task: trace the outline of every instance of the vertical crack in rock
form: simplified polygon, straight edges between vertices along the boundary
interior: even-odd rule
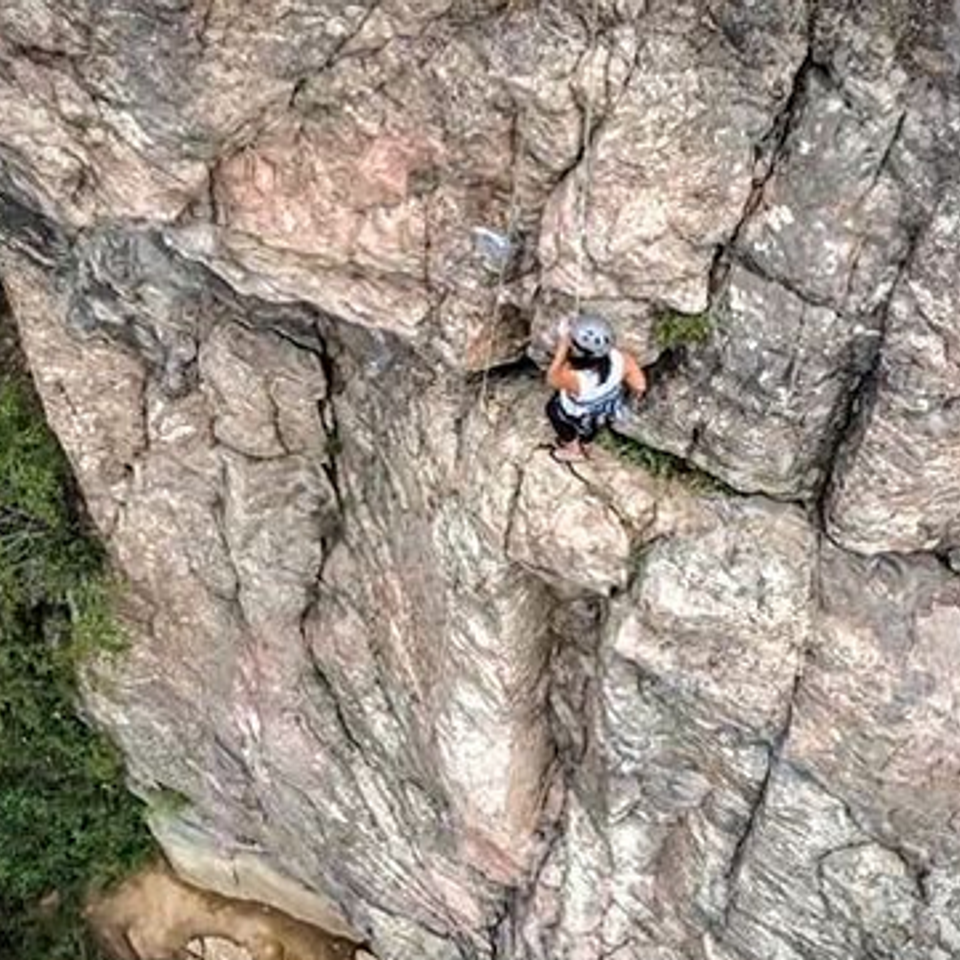
[[[930,898],[927,883],[929,865],[910,853],[901,845],[893,843],[865,825],[846,799],[840,796],[819,778],[807,767],[800,768],[794,765],[793,769],[816,784],[824,793],[840,803],[849,821],[866,837],[898,858],[913,881],[921,903],[930,904]],[[821,529],[817,534],[813,587],[813,611],[815,632],[820,619],[827,610],[823,578],[827,575],[823,559],[823,547],[830,539]],[[836,850],[826,852],[817,862],[817,876],[818,890],[826,903],[821,886],[823,861]],[[913,239],[914,246],[919,239],[919,235]]]
[[[306,633],[308,619],[319,601],[319,592],[324,581],[325,569],[336,543],[342,535],[345,522],[346,502],[343,493],[339,470],[339,457],[342,443],[334,403],[334,393],[339,383],[339,375],[327,340],[318,324],[314,324],[314,330],[319,347],[311,350],[318,358],[324,375],[324,395],[317,403],[317,415],[326,440],[321,467],[329,483],[334,496],[337,512],[337,522],[335,527],[321,535],[319,563],[308,592],[307,600],[300,614],[299,630],[303,647],[322,688],[329,693],[344,731],[352,741],[333,687],[313,655]]]
[[[208,35],[216,5],[216,0],[205,0],[200,10],[194,35],[201,52],[205,54],[209,48],[209,39]]]
[[[883,175],[891,166],[895,148],[901,140],[908,113],[905,108],[899,115],[893,131],[878,162],[875,172],[865,193],[870,193],[877,185]]]
[[[605,845],[608,841],[601,820],[607,816],[605,782],[606,774],[598,755],[596,737],[591,728],[596,718],[590,705],[597,695],[590,689],[597,684],[600,636],[609,612],[609,601],[598,594],[576,600],[556,598],[554,611],[567,625],[553,630],[553,646],[549,661],[548,721],[554,756],[547,778],[546,794],[555,798],[556,803],[546,802],[538,832],[541,841],[538,853],[522,882],[508,888],[497,915],[486,930],[491,959],[524,956],[523,928],[548,867],[564,839],[563,824],[567,815],[570,790],[578,790],[600,800],[600,809],[585,795],[582,808],[593,821],[596,835]],[[512,492],[511,514],[515,512],[523,478],[522,469]],[[587,756],[593,752],[594,762],[587,767]],[[544,934],[554,928],[543,927]]]
[[[225,465],[221,463],[219,470],[219,485],[215,491],[211,506],[211,514],[215,531],[220,542],[220,546],[233,576],[233,590],[229,593],[210,591],[213,595],[235,606],[238,617],[242,623],[246,623],[244,612],[240,601],[241,581],[240,572],[232,552],[228,535],[226,517],[228,490],[228,472]]]
[[[789,137],[796,126],[805,105],[809,77],[815,66],[814,49],[820,0],[811,0],[807,18],[806,51],[792,78],[789,92],[781,108],[774,117],[769,129],[754,146],[754,175],[749,193],[740,216],[728,239],[717,247],[708,276],[708,289],[709,309],[722,288],[732,260],[740,255],[737,246],[744,229],[761,204],[765,190],[785,154]]]
[[[765,191],[786,152],[789,136],[796,126],[805,105],[809,76],[815,65],[813,51],[813,37],[816,9],[814,5],[808,26],[807,51],[792,79],[790,90],[782,107],[774,117],[769,129],[754,147],[754,177],[740,217],[726,242],[718,246],[709,271],[708,290],[711,306],[723,285],[732,259],[743,259],[743,252],[737,249],[740,238],[748,223],[761,205]]]
[[[766,769],[751,803],[746,822],[738,838],[729,863],[723,875],[726,886],[726,895],[722,913],[723,920],[722,929],[729,927],[732,912],[736,905],[742,871],[767,804],[771,783],[783,759],[790,734],[808,660],[810,645],[817,634],[819,621],[824,609],[823,588],[823,535],[817,532],[814,557],[810,572],[809,598],[812,612],[809,635],[797,653],[797,663],[782,723],[767,748],[767,762]]]
[[[521,956],[521,930],[527,904],[539,888],[544,872],[564,837],[561,826],[566,814],[568,785],[564,782],[561,805],[554,818],[542,827],[543,843],[540,855],[530,871],[524,883],[510,889],[506,896],[502,915],[490,930],[489,937],[494,956],[507,959]],[[559,765],[553,775],[560,774]]]
[[[353,27],[345,33],[336,44],[324,61],[316,71],[295,81],[288,99],[288,109],[296,109],[299,96],[310,80],[322,74],[336,63],[345,49],[363,30],[372,16],[382,5],[382,0],[372,0]]]
[[[885,173],[891,168],[895,149],[902,137],[908,112],[905,108],[899,115],[893,131],[886,145],[870,181],[861,198],[861,202],[876,189]],[[863,249],[863,241],[861,237],[861,241],[851,261],[848,272],[842,301],[845,305],[852,296],[854,283],[861,260]]]
[[[603,109],[597,111],[595,103],[592,112],[590,130],[586,129],[588,117],[587,105],[580,100],[574,88],[573,100],[579,117],[579,129],[577,137],[577,150],[568,163],[549,180],[549,189],[555,189],[571,177],[586,160],[594,154],[598,139],[604,128],[608,124],[626,95],[640,65],[641,49],[639,43],[618,91],[611,96],[610,67],[612,56],[609,50],[604,67],[604,100]],[[573,71],[574,78],[590,55],[599,49],[599,42],[605,35],[604,29],[599,29],[591,45],[586,46]],[[585,22],[585,29],[589,29]]]
[[[795,675],[783,723],[767,748],[768,753],[766,770],[752,801],[745,825],[737,841],[729,864],[723,876],[727,886],[726,899],[723,910],[723,926],[727,926],[736,901],[740,878],[750,845],[765,808],[772,779],[777,768],[781,762],[792,724],[795,704],[802,681],[803,667],[802,660]]]
[[[594,836],[603,849],[606,862],[613,863],[613,856],[605,824],[608,819],[607,778],[596,727],[604,721],[598,713],[601,635],[610,612],[610,603],[607,598],[594,594],[574,600],[557,600],[554,645],[550,660],[548,708],[550,736],[555,753],[552,775],[558,799],[557,807],[541,828],[544,842],[540,857],[523,885],[513,892],[510,911],[499,930],[500,939],[511,946],[519,939],[531,905],[541,886],[545,872],[568,837],[564,825],[568,823],[571,795],[577,795],[579,809],[591,823]],[[576,853],[568,850],[564,858],[560,890],[572,882],[570,856]],[[540,928],[541,934],[555,937],[563,923],[559,916],[556,924],[550,923]],[[521,956],[518,943],[516,952],[504,951],[504,956]],[[562,899],[557,908],[563,912]]]
[[[227,157],[217,157],[208,163],[206,180],[195,199],[185,204],[180,214],[173,223],[179,227],[186,225],[193,220],[208,223],[212,226],[219,226],[222,222],[218,194],[218,183],[220,179],[220,170]]]
[[[335,533],[333,539],[339,536],[345,521],[346,501],[342,487],[339,466],[339,459],[343,444],[335,407],[335,395],[340,387],[341,378],[328,342],[329,334],[325,337],[318,324],[315,329],[319,344],[318,356],[324,376],[325,384],[325,395],[318,403],[318,415],[326,440],[322,468],[332,488],[339,518],[338,529]],[[317,577],[317,581],[322,581],[323,565],[333,546],[332,539],[326,537],[322,543],[323,559]]]
[[[337,723],[338,728],[350,749],[361,756],[365,755],[364,747],[360,740],[354,733],[341,700],[336,689],[316,657],[311,654],[308,641],[304,635],[303,640],[311,665],[311,676],[324,701],[329,704]],[[333,743],[332,749],[337,750],[337,744]],[[321,737],[317,742],[324,742]],[[303,636],[303,626],[300,632]]]
[[[510,546],[515,523],[521,496],[525,473],[525,468],[523,464],[518,464],[516,468],[516,478],[511,494],[507,511],[507,519],[504,528],[502,547],[505,556],[509,557],[511,550]]]
[[[876,335],[868,341],[866,354],[858,363],[860,370],[843,399],[836,418],[836,425],[825,438],[820,461],[823,465],[821,485],[813,500],[813,515],[821,531],[826,531],[826,513],[833,490],[846,465],[854,456],[865,435],[871,412],[879,391],[882,379],[883,351],[889,329],[891,307],[902,281],[908,272],[926,227],[926,223],[914,226],[909,230],[907,248],[897,267],[895,278],[884,301],[876,310]]]
[[[234,555],[229,534],[227,519],[227,512],[231,497],[230,471],[222,460],[219,466],[219,483],[213,500],[211,513],[214,524],[224,555],[234,579],[234,589],[232,595],[227,595],[222,598],[229,603],[243,629],[249,634],[253,631],[244,605],[243,590],[243,581],[240,568]]]

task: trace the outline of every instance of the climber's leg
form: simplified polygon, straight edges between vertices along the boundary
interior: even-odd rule
[[[600,420],[594,417],[587,417],[579,425],[579,435],[582,453],[585,458],[590,459],[592,455],[592,450],[589,445],[594,441],[602,424]]]
[[[565,413],[560,405],[559,396],[555,394],[548,403],[546,407],[546,413],[557,435],[557,444],[552,452],[554,459],[563,462],[570,462],[583,459],[584,456],[580,441],[579,427],[576,420]]]

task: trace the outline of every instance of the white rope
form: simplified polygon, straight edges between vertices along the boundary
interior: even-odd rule
[[[599,0],[592,0],[588,25],[588,40],[587,67],[584,86],[585,102],[581,142],[581,163],[575,212],[576,248],[575,302],[574,317],[579,315],[581,305],[586,251],[590,197],[593,174],[592,163],[592,138],[594,115],[594,103],[592,75],[599,31]],[[508,270],[513,260],[515,244],[518,238],[518,227],[521,210],[519,201],[520,167],[525,147],[525,133],[524,114],[522,110],[517,114],[511,189],[506,239],[508,248],[499,265],[491,319],[488,326],[480,392],[480,409],[485,412],[487,408],[489,376],[492,363],[494,346],[499,329],[500,315]],[[537,4],[537,31],[542,27],[542,6]]]
[[[516,244],[519,238],[518,228],[521,214],[519,170],[526,147],[525,112],[522,108],[517,110],[515,121],[510,193],[506,239],[506,249],[498,265],[496,282],[491,314],[486,324],[486,332],[481,328],[481,336],[487,333],[482,364],[481,386],[479,400],[479,413],[485,417],[488,407],[489,379],[494,347],[499,330],[500,313],[510,267],[514,260]],[[468,448],[461,460],[458,444],[458,484],[463,483],[469,475],[476,450]],[[460,402],[460,415],[463,419],[462,429],[466,428],[469,417],[467,411],[466,396],[468,377],[464,376],[461,381]],[[539,29],[540,6],[538,2],[537,24]],[[502,40],[503,28],[501,24],[500,35]]]
[[[599,21],[599,0],[593,0],[588,28],[588,61],[584,89],[586,99],[581,146],[582,161],[576,214],[577,226],[576,271],[574,297],[575,301],[574,318],[579,315],[581,305],[590,192],[592,180],[592,135],[594,104],[592,85],[593,62],[596,51]]]
[[[508,211],[508,223],[506,237],[507,249],[500,262],[492,310],[492,321],[489,326],[484,357],[480,399],[480,408],[486,411],[489,373],[492,362],[494,345],[498,331],[501,308],[508,270],[514,258],[514,246],[518,238],[518,227],[520,215],[519,190],[519,171],[523,152],[525,148],[524,113],[520,109],[515,120],[516,131],[513,162],[511,166],[511,192]]]

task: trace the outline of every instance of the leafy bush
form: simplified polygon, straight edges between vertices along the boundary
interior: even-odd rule
[[[116,648],[122,638],[110,611],[112,587],[106,575],[103,551],[86,533],[75,506],[68,465],[33,396],[19,383],[0,381],[0,956],[29,960],[73,960],[98,956],[85,934],[78,912],[90,884],[106,884],[138,865],[152,849],[138,803],[124,789],[122,762],[116,750],[77,717],[76,669],[82,656],[94,648]]]
[[[654,340],[660,349],[670,349],[685,345],[703,343],[709,339],[713,327],[708,313],[686,314],[675,311],[668,311],[661,314],[654,320],[653,329]]]

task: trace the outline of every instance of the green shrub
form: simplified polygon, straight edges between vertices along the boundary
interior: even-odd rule
[[[611,452],[623,461],[640,467],[653,476],[667,480],[675,480],[681,482],[693,492],[703,494],[734,494],[733,490],[718,479],[709,474],[694,467],[685,460],[670,453],[653,448],[624,435],[610,431],[604,431],[598,437],[599,445]]]
[[[72,960],[97,957],[78,914],[89,886],[109,883],[138,865],[152,850],[139,805],[124,789],[122,760],[116,750],[77,717],[76,667],[82,656],[95,649],[117,649],[124,640],[110,609],[113,587],[105,572],[104,552],[87,534],[76,510],[68,465],[32,394],[16,382],[0,381],[0,956],[29,960]]]
[[[656,317],[653,324],[653,337],[656,345],[662,349],[670,349],[685,345],[703,343],[709,339],[712,329],[710,316],[706,312],[698,314],[686,314],[671,310],[663,313]]]

